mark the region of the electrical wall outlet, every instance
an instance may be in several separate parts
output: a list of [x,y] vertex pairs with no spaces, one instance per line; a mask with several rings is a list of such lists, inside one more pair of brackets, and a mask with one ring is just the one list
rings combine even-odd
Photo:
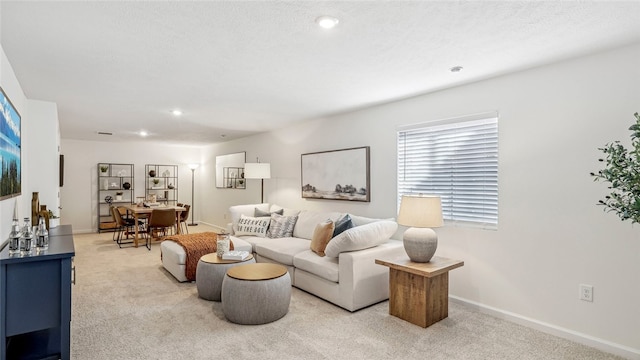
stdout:
[[592,285],[580,284],[579,287],[579,299],[584,301],[593,302],[593,287]]

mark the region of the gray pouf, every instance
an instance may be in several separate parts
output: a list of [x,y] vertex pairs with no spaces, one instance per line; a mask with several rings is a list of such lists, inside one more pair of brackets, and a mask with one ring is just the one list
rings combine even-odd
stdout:
[[275,321],[287,314],[289,307],[291,295],[291,280],[286,268],[278,264],[256,263],[257,264],[242,265],[229,269],[222,283],[222,306],[225,317],[231,322],[239,324],[263,324]]
[[221,295],[222,283],[227,270],[235,266],[247,264],[256,262],[252,254],[248,259],[243,261],[229,260],[224,260],[218,257],[216,253],[212,253],[202,256],[197,265],[196,272],[196,285],[199,297],[206,300],[219,301],[221,300]]

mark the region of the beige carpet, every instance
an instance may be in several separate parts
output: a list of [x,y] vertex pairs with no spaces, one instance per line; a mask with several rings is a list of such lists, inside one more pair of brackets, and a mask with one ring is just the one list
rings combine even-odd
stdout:
[[[71,331],[73,359],[213,359],[218,358],[243,359],[619,359],[612,355],[531,329],[482,314],[464,305],[450,303],[449,318],[424,329],[388,315],[388,302],[383,302],[357,312],[351,313],[293,287],[289,313],[282,319],[266,325],[246,326],[231,324],[225,320],[220,303],[198,299],[195,283],[179,283],[161,267],[159,244],[154,243],[150,252],[145,247],[120,249],[111,239],[111,233],[75,235],[76,256],[75,261],[77,283],[73,288],[72,322]],[[200,225],[190,231],[212,231],[209,227]]]

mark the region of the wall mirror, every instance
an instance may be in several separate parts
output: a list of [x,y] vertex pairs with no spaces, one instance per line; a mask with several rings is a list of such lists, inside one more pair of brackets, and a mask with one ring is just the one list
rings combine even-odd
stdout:
[[216,187],[219,188],[242,189],[246,189],[246,181],[244,178],[244,166],[246,159],[246,152],[239,152],[230,154],[216,156]]

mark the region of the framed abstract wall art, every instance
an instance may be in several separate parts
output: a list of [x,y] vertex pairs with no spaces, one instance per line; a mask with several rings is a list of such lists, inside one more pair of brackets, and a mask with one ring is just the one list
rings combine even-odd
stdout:
[[370,148],[366,147],[361,147],[301,154],[301,162],[302,198],[343,200],[370,202],[370,173],[369,168],[370,158],[369,154]]
[[11,102],[2,88],[0,86],[0,164],[1,168],[0,177],[0,200],[17,196],[21,194],[21,117]]

